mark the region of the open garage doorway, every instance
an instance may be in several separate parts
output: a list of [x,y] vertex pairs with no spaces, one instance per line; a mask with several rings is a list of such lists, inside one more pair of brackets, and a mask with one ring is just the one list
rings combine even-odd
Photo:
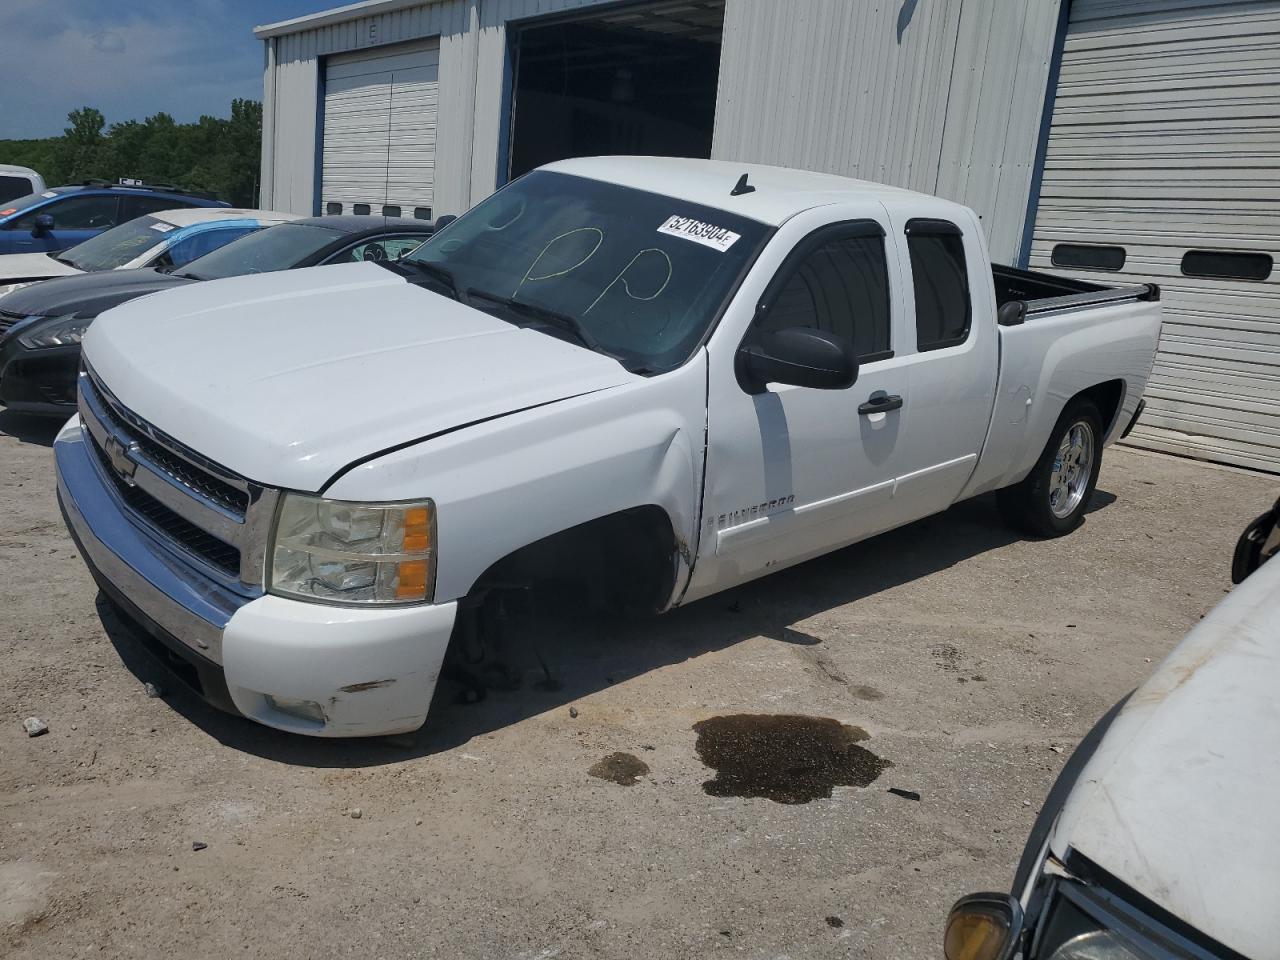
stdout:
[[615,6],[601,12],[534,22],[513,31],[514,80],[509,175],[513,178],[544,163],[569,157],[620,154],[709,157],[711,152],[724,13],[724,0],[669,1]]

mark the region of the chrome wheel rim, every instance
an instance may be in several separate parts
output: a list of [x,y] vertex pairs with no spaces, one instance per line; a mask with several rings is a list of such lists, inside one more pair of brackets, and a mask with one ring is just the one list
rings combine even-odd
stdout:
[[1079,421],[1070,426],[1065,433],[1056,454],[1049,484],[1049,504],[1051,513],[1058,519],[1065,519],[1078,509],[1085,496],[1093,469],[1095,442],[1091,425],[1085,421]]

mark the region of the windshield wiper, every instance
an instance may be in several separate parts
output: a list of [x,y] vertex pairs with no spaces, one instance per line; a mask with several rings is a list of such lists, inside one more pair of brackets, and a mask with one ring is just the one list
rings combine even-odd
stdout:
[[583,346],[593,351],[610,356],[614,355],[605,350],[579,320],[571,315],[510,297],[470,287],[466,293],[469,299],[478,299],[494,303],[506,308],[512,312],[570,333]]
[[467,297],[461,289],[453,273],[446,268],[438,264],[422,260],[405,259],[394,261],[377,261],[382,265],[394,270],[397,266],[412,269],[425,274],[445,285],[450,296],[461,303],[467,303]]
[[47,255],[57,262],[80,269],[73,260],[58,253],[52,253],[52,252]]

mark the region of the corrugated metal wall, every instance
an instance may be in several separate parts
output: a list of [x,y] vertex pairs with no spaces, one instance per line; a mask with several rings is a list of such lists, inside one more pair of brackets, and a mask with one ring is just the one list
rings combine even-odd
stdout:
[[801,167],[886,182],[948,197],[973,206],[983,217],[995,259],[1010,263],[1016,258],[1026,216],[1026,207],[1060,0],[898,0],[873,4],[843,0],[730,0],[727,7],[713,156]]
[[[1059,0],[727,0],[713,156],[825,170],[935,192],[973,205],[983,215],[996,259],[1013,261],[1019,249]],[[267,118],[274,119],[274,136],[264,154],[263,203],[309,213],[314,195],[317,56],[440,34],[440,104],[436,210],[457,213],[488,195],[502,178],[508,84],[506,23],[599,4],[603,0],[442,0],[276,37],[274,94],[269,76]]]
[[1280,254],[1280,0],[1074,0],[1066,42],[1032,250],[1032,267],[1053,270],[1052,249],[1059,243],[1108,244],[1124,248],[1127,257],[1121,274],[1065,268],[1060,271],[1113,283],[1125,279],[1154,281],[1162,286],[1164,321],[1160,350],[1147,392],[1148,409],[1130,441],[1151,447],[1280,473],[1280,268],[1265,281],[1184,276],[1181,257],[1191,248]]

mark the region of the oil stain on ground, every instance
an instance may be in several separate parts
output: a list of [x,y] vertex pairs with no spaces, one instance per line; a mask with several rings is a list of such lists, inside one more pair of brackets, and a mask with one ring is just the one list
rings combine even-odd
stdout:
[[702,784],[706,794],[719,797],[761,797],[785,804],[798,804],[831,797],[834,786],[867,786],[892,764],[859,744],[870,737],[865,730],[827,718],[792,715],[754,715],[746,714],[715,717],[695,723],[697,752],[702,762],[716,771],[716,777]]
[[588,769],[589,775],[625,786],[635,785],[639,778],[649,773],[649,767],[637,757],[629,753],[617,752],[605,757]]

